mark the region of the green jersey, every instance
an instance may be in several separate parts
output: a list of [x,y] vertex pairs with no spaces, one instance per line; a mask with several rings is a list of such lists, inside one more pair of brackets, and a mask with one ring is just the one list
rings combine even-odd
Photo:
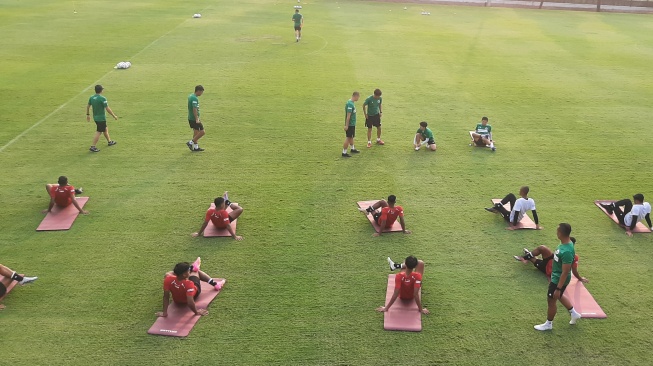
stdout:
[[[573,243],[569,241],[569,243],[559,245],[554,253],[553,260],[551,278],[551,282],[557,285],[560,279],[562,272],[562,268],[563,264],[568,264],[572,265],[574,261],[575,255],[575,249]],[[569,284],[572,275],[571,273],[567,276],[565,286]]]
[[351,116],[349,122],[349,126],[355,126],[356,124],[356,108],[353,101],[351,99],[346,103],[345,110],[345,124],[346,122],[347,114],[351,112]]
[[431,130],[430,130],[427,126],[423,132],[419,127],[416,133],[417,133],[421,134],[422,138],[423,136],[425,140],[433,139],[434,141],[434,136]]
[[477,133],[483,136],[489,136],[491,133],[492,128],[491,125],[488,124],[484,126],[483,127],[482,123],[478,123],[475,130],[476,132]]
[[373,95],[370,95],[364,102],[364,106],[367,106],[367,112],[368,116],[374,116],[379,114],[380,112],[380,107],[382,103],[382,97],[379,97],[379,99],[375,99]]
[[94,94],[96,95],[91,96],[88,102],[88,105],[92,106],[93,113],[93,117],[94,121],[99,122],[106,122],[105,108],[108,107],[107,99],[103,96],[99,94]]
[[303,17],[300,13],[295,13],[294,15],[293,13],[292,20],[294,21],[294,25],[295,27],[299,27],[301,25]]
[[200,107],[198,97],[194,94],[196,93],[191,93],[188,98],[188,117],[189,121],[196,121],[193,111],[194,108],[197,108],[197,115],[199,119],[200,113]]

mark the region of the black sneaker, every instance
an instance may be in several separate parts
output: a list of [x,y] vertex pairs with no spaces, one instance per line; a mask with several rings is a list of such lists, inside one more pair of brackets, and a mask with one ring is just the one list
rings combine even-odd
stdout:
[[492,213],[496,213],[498,211],[493,207],[489,207],[491,208],[483,208],[487,211]]
[[108,144],[108,146],[112,146],[116,144],[118,142],[111,140],[113,141],[109,141]]
[[99,152],[100,150],[94,146],[91,146],[89,150],[92,152]]
[[360,153],[360,151],[355,149],[351,149],[350,152],[353,153]]
[[192,149],[193,152],[198,152],[206,150],[204,149],[199,147],[199,145],[196,149]]
[[348,157],[346,158],[351,157],[351,155],[347,153],[342,153],[342,157]]
[[187,147],[192,151],[193,149],[193,144],[190,142],[186,142]]
[[613,214],[614,208],[613,204],[607,204],[609,205],[601,204],[601,208],[602,207],[611,215]]
[[81,186],[80,188],[76,188],[75,190],[75,194],[81,194],[83,193],[83,189]]

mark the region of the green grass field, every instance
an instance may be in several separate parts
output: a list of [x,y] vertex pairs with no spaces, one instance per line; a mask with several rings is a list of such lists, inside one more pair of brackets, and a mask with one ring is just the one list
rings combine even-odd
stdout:
[[[36,284],[14,289],[0,314],[1,363],[16,365],[231,365],[235,364],[324,365],[452,364],[461,365],[649,365],[653,323],[650,312],[653,300],[651,234],[629,238],[593,205],[593,199],[622,199],[639,192],[652,197],[650,168],[651,66],[653,56],[651,16],[341,1],[302,4],[306,23],[302,42],[295,43],[291,23],[294,1],[122,0],[53,1],[7,0],[0,2],[0,197],[0,263],[40,277]],[[546,277],[510,258],[525,246],[556,245],[555,228],[559,222],[571,222],[581,262],[579,272],[590,279],[588,288],[609,316],[604,320],[582,320],[573,328],[561,306],[552,332],[541,334],[531,327],[545,320]],[[191,260],[201,255],[204,270],[229,282],[186,340],[146,335],[161,306],[161,276],[180,260]],[[384,302],[387,271],[385,257],[400,259],[411,253],[427,262],[422,300],[432,314],[424,317],[422,333],[384,332],[381,315],[373,310]],[[359,156],[341,160],[343,107],[353,90],[361,91],[358,125],[362,126],[362,100],[376,87],[383,89],[385,146],[366,149],[363,126],[358,131]],[[35,232],[48,201],[43,186],[66,174],[73,185],[85,187],[90,215],[79,217],[69,232]],[[544,231],[508,232],[499,218],[483,211],[491,199],[529,184]],[[244,241],[192,238],[209,203],[225,190],[246,209],[237,228]],[[413,234],[372,238],[373,229],[355,207],[355,201],[382,197],[396,193]],[[110,106],[122,119],[109,122],[111,136],[119,144],[109,149],[101,139],[98,155],[88,151],[95,128],[85,121],[85,106],[95,82],[103,84]],[[197,83],[207,88],[200,100],[207,135],[200,143],[207,151],[193,155],[183,143],[191,136],[186,119],[186,97]],[[468,132],[484,114],[491,118],[498,151],[468,148]],[[430,122],[440,149],[435,153],[411,150],[412,137],[421,119]],[[112,70],[115,64],[128,59],[134,66],[128,70]]]

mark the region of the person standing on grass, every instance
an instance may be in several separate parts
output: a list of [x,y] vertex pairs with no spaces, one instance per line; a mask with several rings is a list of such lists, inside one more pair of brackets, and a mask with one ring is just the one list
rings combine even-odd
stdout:
[[351,149],[351,153],[359,153],[360,151],[356,149],[354,143],[356,123],[356,108],[354,103],[359,100],[360,95],[358,91],[354,91],[351,98],[347,102],[345,108],[345,118],[344,129],[346,136],[345,141],[343,145],[342,157],[351,157],[351,155],[347,153],[347,149],[350,145]]
[[399,298],[403,300],[415,300],[419,312],[425,314],[429,314],[428,310],[422,306],[420,295],[420,291],[424,269],[424,262],[413,256],[410,256],[406,258],[404,263],[400,265],[396,264],[388,257],[388,261],[390,265],[390,270],[405,268],[404,270],[395,276],[395,283],[394,292],[391,298],[387,304],[376,309],[378,312],[387,312],[395,302]]
[[[640,193],[633,195],[634,206],[630,199],[625,199],[609,204],[600,204],[610,215],[614,213],[618,220],[620,225],[624,227],[628,236],[632,237],[632,232],[639,221],[645,220],[651,230],[653,230],[653,226],[651,221],[650,214],[652,210],[650,203],[644,201],[644,195]],[[623,206],[623,211],[621,208]]]
[[557,302],[560,301],[570,313],[571,317],[569,324],[574,325],[582,317],[580,313],[576,312],[573,306],[568,298],[563,296],[565,290],[571,279],[571,271],[575,256],[575,248],[570,236],[572,228],[568,223],[562,223],[558,225],[557,233],[557,237],[561,241],[553,255],[553,261],[551,276],[547,294],[548,299],[547,302],[548,306],[547,319],[545,323],[533,326],[535,330],[542,331],[551,330],[553,327],[553,321],[557,311]]
[[188,120],[190,128],[193,129],[193,138],[186,143],[189,149],[194,152],[204,151],[204,149],[200,148],[198,144],[198,140],[205,135],[204,127],[200,119],[200,107],[198,97],[203,94],[204,88],[202,85],[197,85],[194,92],[188,96]]
[[301,31],[304,23],[303,16],[303,15],[299,13],[299,9],[295,9],[295,14],[293,14],[292,19],[294,23],[294,27],[296,39],[296,42],[299,42],[301,39]]
[[377,88],[364,102],[363,109],[365,116],[365,124],[367,128],[367,135],[368,139],[367,148],[371,148],[372,144],[371,145],[372,126],[376,127],[377,131],[377,136],[376,143],[380,145],[384,145],[384,143],[381,139],[381,128],[382,106],[382,94],[381,90]]
[[113,146],[117,143],[110,139],[109,133],[106,120],[105,109],[116,121],[118,118],[108,105],[107,100],[102,94],[104,88],[100,85],[95,85],[95,92],[96,94],[90,97],[87,106],[86,111],[87,121],[90,122],[90,109],[92,106],[93,114],[93,119],[96,124],[96,132],[91,146],[89,150],[92,152],[99,152],[100,150],[95,146],[103,133],[109,146]]

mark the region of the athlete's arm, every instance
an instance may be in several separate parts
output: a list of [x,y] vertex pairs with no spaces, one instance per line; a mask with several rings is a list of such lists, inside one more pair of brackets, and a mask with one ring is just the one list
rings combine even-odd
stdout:
[[164,289],[163,302],[163,311],[159,313],[156,314],[156,315],[161,317],[165,317],[168,315],[167,312],[169,306],[170,300],[170,291],[165,291]]
[[518,224],[519,220],[519,215],[518,211],[514,211],[513,219],[511,223],[513,225],[511,226],[516,226]]
[[201,315],[199,316],[207,315],[208,313],[208,311],[204,309],[197,309],[196,306],[193,296],[187,295],[187,303],[189,308],[193,311],[195,315]]
[[384,218],[380,219],[379,222],[380,227],[379,231],[372,235],[376,237],[381,236],[386,224],[387,220]]
[[51,211],[54,206],[55,202],[54,197],[51,197],[51,198],[48,209],[47,208],[47,212],[51,212]]
[[572,266],[571,270],[573,275],[581,282],[584,283],[590,282],[587,279],[579,275],[579,274],[576,267]]
[[377,308],[377,311],[382,312],[387,312],[396,300],[398,298],[400,290],[398,289],[400,288],[395,288],[394,292],[391,298],[387,304],[387,305]]
[[645,219],[649,227],[653,227],[650,216],[650,214],[646,214]]
[[72,204],[77,208],[80,213],[84,214],[88,214],[89,212],[85,210],[82,209],[76,199],[75,195],[73,191],[71,191],[70,194],[72,200]]
[[410,234],[411,233],[410,231],[405,229],[405,222],[403,216],[401,216],[400,215],[399,220],[402,230],[402,232],[406,234]]
[[232,227],[230,226],[232,225],[228,225],[227,228],[228,232],[231,234],[232,238],[238,241],[242,240],[242,236],[237,236]]
[[87,104],[86,112],[87,120],[88,121],[90,121],[90,109],[91,105],[89,104]]
[[196,122],[198,123],[200,122],[198,113],[198,109],[197,107],[193,107],[193,114]]
[[116,121],[118,118],[114,113],[108,105],[106,108],[106,110]]
[[631,218],[631,224],[629,228],[630,232],[631,231],[634,229],[638,222],[638,216],[636,215],[632,215]]
[[562,271],[561,275],[559,279],[558,285],[558,289],[561,289],[561,284],[565,284],[571,270],[572,265],[570,264],[563,264],[562,267]]
[[346,116],[345,125],[345,130],[349,129],[348,128],[352,112],[348,112]]
[[420,295],[420,288],[416,287],[414,289],[414,296],[418,309],[419,312],[426,314],[430,313],[429,312],[427,309],[422,307]]
[[364,103],[363,106],[363,110],[365,118],[366,119],[368,119],[367,108],[367,104]]
[[204,231],[208,225],[209,220],[205,220],[200,229],[198,232],[192,234],[193,237],[202,236],[203,236],[204,232]]
[[533,218],[533,219],[535,223],[535,224],[539,226],[539,220],[536,210],[532,210]]

